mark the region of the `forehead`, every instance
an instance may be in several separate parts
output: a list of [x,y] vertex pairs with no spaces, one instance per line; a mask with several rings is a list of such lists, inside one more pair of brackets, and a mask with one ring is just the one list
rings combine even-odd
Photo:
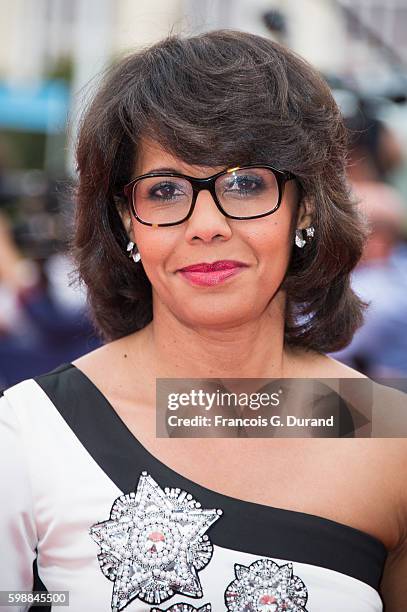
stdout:
[[139,142],[135,169],[136,175],[144,174],[165,169],[175,171],[184,174],[199,177],[204,177],[222,170],[226,168],[226,165],[218,166],[208,166],[192,165],[177,157],[164,148],[158,142],[143,138]]

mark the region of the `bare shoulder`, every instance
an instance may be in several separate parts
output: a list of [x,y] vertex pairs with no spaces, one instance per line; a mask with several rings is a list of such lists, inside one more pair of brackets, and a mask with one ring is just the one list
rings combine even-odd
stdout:
[[97,369],[108,363],[112,363],[112,360],[116,359],[120,352],[122,341],[120,340],[116,340],[103,345],[83,355],[72,361],[72,364],[82,370],[88,370]]
[[321,355],[321,369],[324,373],[324,377],[335,378],[360,378],[369,379],[366,375],[359,371],[337,360],[326,355]]
[[369,379],[366,375],[351,367],[325,354],[310,350],[304,351],[298,350],[292,352],[294,366],[298,376],[306,378],[360,378]]
[[378,437],[401,438],[405,438],[405,445],[407,448],[407,394],[403,391],[378,382],[372,382],[372,424],[373,426],[372,435]]
[[[404,391],[379,381],[375,381],[360,372],[341,363],[336,360],[326,356],[326,361],[321,363],[321,369],[326,377],[354,379],[364,379],[366,384],[361,384],[360,389],[363,390],[363,397],[368,401],[369,407],[369,412],[368,416],[372,423],[372,437],[381,438],[405,438],[405,443],[398,446],[403,453],[407,453],[407,395]],[[352,383],[350,383],[350,389],[354,391],[357,387]],[[362,396],[361,392],[358,396]]]
[[390,382],[376,381],[362,373],[326,355],[311,351],[304,353],[298,354],[299,364],[297,371],[301,372],[298,376],[314,378],[325,378],[336,379],[340,385],[341,394],[349,403],[372,422],[371,438],[405,438],[405,442],[400,440],[398,447],[402,453],[406,452],[407,442],[407,393],[390,385]]
[[111,363],[112,359],[122,358],[125,359],[130,357],[129,353],[131,350],[133,359],[138,357],[138,353],[143,350],[146,340],[150,333],[150,327],[148,324],[145,328],[123,337],[109,342],[88,353],[83,355],[72,362],[75,366],[85,366],[99,365],[105,361]]
[[149,377],[145,355],[146,333],[144,329],[125,337],[110,342],[72,361],[73,365],[79,369],[107,395],[120,395],[120,389],[135,390],[136,382],[142,380],[146,382]]
[[100,381],[109,371],[109,378],[115,375],[116,368],[111,367],[116,363],[120,371],[120,360],[118,360],[119,351],[115,341],[101,346],[91,352],[87,353],[72,361],[73,365],[80,370],[97,386],[101,389]]

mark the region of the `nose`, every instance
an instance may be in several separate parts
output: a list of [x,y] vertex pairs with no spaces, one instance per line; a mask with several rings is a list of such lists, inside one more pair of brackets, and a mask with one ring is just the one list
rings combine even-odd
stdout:
[[230,237],[232,232],[227,218],[218,208],[211,194],[208,190],[201,190],[198,194],[192,214],[186,223],[185,236],[187,240],[193,240],[197,237],[205,242],[210,242],[213,237],[219,236],[226,240]]

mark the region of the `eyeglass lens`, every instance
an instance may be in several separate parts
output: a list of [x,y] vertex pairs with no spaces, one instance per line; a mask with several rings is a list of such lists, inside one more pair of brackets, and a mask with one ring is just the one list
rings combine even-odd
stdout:
[[[265,168],[246,168],[223,174],[216,179],[215,184],[216,195],[225,212],[233,216],[242,217],[251,217],[270,212],[277,206],[279,198],[279,188],[277,180],[273,172]],[[135,184],[133,194],[133,204],[138,217],[145,222],[157,224],[162,223],[173,223],[181,220],[187,216],[193,199],[193,189],[191,183],[186,179],[180,177],[162,176],[142,178]]]

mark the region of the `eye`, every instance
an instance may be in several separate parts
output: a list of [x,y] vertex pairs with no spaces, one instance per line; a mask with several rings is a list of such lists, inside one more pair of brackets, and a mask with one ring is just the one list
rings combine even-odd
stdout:
[[156,200],[170,201],[182,197],[180,198],[187,196],[183,190],[183,186],[171,181],[163,181],[149,188],[148,195],[149,199]]
[[226,195],[239,195],[243,196],[248,195],[255,195],[262,192],[265,187],[264,181],[261,177],[254,175],[238,175],[230,178],[224,185],[223,194]]

